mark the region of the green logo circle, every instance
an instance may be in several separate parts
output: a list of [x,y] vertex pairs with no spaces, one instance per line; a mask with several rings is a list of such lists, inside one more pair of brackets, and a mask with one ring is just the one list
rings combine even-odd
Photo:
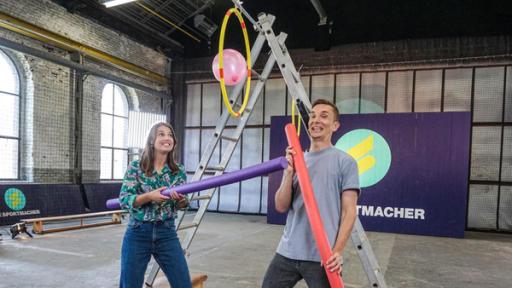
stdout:
[[10,188],[5,192],[4,199],[8,207],[13,210],[17,211],[21,210],[25,207],[26,203],[26,198],[22,191],[18,189],[14,188]]
[[336,147],[352,156],[357,161],[359,172],[361,188],[372,186],[382,180],[389,170],[391,163],[391,152],[388,144],[384,138],[381,135],[374,131],[366,129],[357,129],[344,134],[336,143]]

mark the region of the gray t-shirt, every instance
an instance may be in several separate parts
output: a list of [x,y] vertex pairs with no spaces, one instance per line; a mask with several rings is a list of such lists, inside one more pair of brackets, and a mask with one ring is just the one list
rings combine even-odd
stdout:
[[[314,152],[306,152],[304,155],[315,197],[322,220],[331,248],[334,246],[338,231],[340,222],[341,208],[341,192],[351,189],[359,191],[359,180],[357,163],[350,155],[334,147],[330,147]],[[288,212],[286,224],[283,235],[277,249],[277,253],[283,256],[291,259],[309,261],[320,261],[320,255],[310,226],[299,185],[297,177],[294,176],[293,183],[292,200],[292,204]]]

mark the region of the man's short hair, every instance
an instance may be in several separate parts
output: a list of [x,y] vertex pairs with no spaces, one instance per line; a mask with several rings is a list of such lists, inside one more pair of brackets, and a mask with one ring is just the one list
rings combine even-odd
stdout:
[[338,119],[339,114],[340,114],[338,109],[337,106],[330,101],[325,99],[319,99],[315,101],[314,101],[312,105],[313,108],[314,106],[322,104],[330,106],[335,114],[335,117],[337,121]]

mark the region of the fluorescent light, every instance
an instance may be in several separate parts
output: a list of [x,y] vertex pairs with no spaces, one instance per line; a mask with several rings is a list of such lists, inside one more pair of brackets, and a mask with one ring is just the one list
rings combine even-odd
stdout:
[[104,5],[108,8],[120,5],[127,3],[137,1],[135,0],[111,0],[107,1],[103,2],[105,3],[101,3]]

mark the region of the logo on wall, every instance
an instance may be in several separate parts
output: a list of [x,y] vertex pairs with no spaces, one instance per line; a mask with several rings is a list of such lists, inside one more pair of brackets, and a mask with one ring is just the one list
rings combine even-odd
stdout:
[[22,210],[25,207],[26,203],[26,198],[22,191],[18,189],[14,188],[10,188],[5,192],[4,199],[7,205],[11,210],[18,211]]
[[374,131],[366,129],[358,129],[349,132],[340,137],[336,143],[336,147],[352,156],[357,162],[359,172],[361,188],[372,186],[382,180],[389,170],[391,162],[391,152],[388,144],[384,138],[381,135]]

